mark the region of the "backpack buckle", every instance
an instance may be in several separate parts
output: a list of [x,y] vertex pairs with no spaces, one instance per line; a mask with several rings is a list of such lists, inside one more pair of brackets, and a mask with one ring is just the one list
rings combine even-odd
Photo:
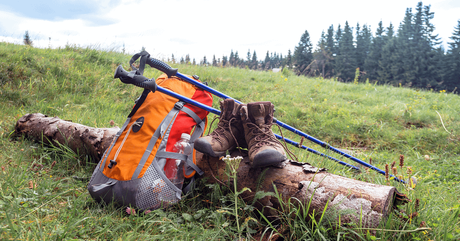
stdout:
[[109,170],[110,169],[115,165],[117,164],[117,162],[113,160],[110,160],[110,162],[108,166]]
[[179,110],[180,110],[184,107],[185,103],[181,101],[175,103],[174,108],[178,109]]

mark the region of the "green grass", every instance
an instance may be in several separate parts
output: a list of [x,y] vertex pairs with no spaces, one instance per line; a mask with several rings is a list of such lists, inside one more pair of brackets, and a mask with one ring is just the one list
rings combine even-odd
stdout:
[[[326,217],[319,223],[305,221],[302,210],[309,207],[294,205],[296,200],[290,200],[279,217],[285,225],[270,224],[249,205],[235,202],[235,194],[224,187],[202,183],[179,204],[166,211],[157,210],[147,215],[127,216],[124,211],[113,206],[102,206],[95,203],[88,194],[86,186],[94,165],[89,160],[63,148],[45,146],[11,134],[18,119],[25,114],[38,112],[94,127],[110,127],[111,119],[120,127],[142,90],[133,86],[123,84],[112,76],[116,66],[122,63],[126,70],[131,56],[95,49],[70,46],[60,49],[40,49],[5,43],[0,43],[0,181],[0,239],[18,240],[102,239],[107,240],[163,239],[172,240],[230,240],[240,236],[248,238],[279,232],[287,239],[340,240],[346,239],[377,240],[458,240],[460,236],[460,144],[460,96],[451,93],[427,91],[376,85],[367,83],[345,84],[331,79],[309,78],[295,75],[286,69],[281,73],[263,72],[244,69],[173,65],[183,74],[196,74],[211,87],[246,103],[253,101],[272,101],[276,106],[276,118],[335,147],[352,151],[354,156],[384,170],[386,164],[399,163],[400,154],[405,156],[404,168],[398,170],[398,175],[408,178],[407,166],[419,182],[414,189],[393,181],[387,182],[384,176],[371,170],[355,173],[332,161],[302,150],[291,148],[299,160],[320,167],[326,167],[332,173],[373,183],[394,186],[413,201],[391,214],[379,231],[372,232],[351,226],[336,226]],[[305,140],[304,145],[352,164],[357,164]],[[145,74],[148,78],[160,76],[160,72],[147,67]],[[283,135],[297,141],[301,139],[286,130],[282,130]],[[232,207],[237,203],[241,208],[238,214]],[[432,230],[416,230],[423,224]],[[214,98],[214,107],[219,109],[218,98]],[[407,217],[415,212],[419,215],[412,218]],[[416,210],[415,199],[420,203]],[[278,128],[274,127],[274,132],[279,133]],[[224,210],[234,210],[231,214]],[[239,217],[238,227],[235,217]]]

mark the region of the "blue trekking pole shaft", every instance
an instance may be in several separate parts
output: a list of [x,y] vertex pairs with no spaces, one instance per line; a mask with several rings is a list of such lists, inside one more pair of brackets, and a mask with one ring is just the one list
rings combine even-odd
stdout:
[[[217,96],[225,99],[230,98],[241,104],[241,102],[227,95],[209,87],[206,85],[178,72],[178,70],[171,67],[163,62],[153,58],[148,58],[147,62],[151,67],[156,68],[165,73],[170,77],[175,76],[180,78],[192,84]],[[275,118],[275,123],[284,128],[298,135],[302,136],[311,141],[337,153],[352,160],[381,174],[385,176],[385,171],[382,170],[374,166],[333,147],[328,144],[317,139],[309,135],[286,124],[280,121]],[[392,177],[397,181],[405,183],[403,180],[399,180],[396,176],[390,175]]]

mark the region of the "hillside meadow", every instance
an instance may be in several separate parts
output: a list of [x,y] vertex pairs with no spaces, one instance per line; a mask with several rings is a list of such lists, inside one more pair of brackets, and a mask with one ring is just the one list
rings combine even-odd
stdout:
[[[93,202],[86,188],[96,161],[72,152],[64,146],[49,146],[26,139],[13,133],[16,120],[28,113],[41,113],[93,127],[109,127],[122,125],[142,90],[132,85],[126,85],[113,78],[114,69],[121,63],[126,70],[131,55],[69,45],[59,49],[42,49],[0,42],[0,167],[0,239],[5,240],[160,240],[217,240],[254,239],[276,234],[287,240],[309,239],[318,240],[460,240],[460,96],[446,91],[421,90],[379,85],[375,81],[342,83],[335,80],[297,76],[287,69],[277,73],[234,68],[209,67],[168,63],[184,74],[197,75],[211,87],[245,103],[256,101],[271,101],[276,106],[275,117],[292,126],[383,170],[386,164],[396,163],[396,170],[389,170],[405,181],[413,177],[417,185],[404,185],[363,167],[361,172],[355,172],[333,161],[294,147],[289,147],[299,161],[326,168],[332,173],[372,183],[394,186],[412,201],[392,212],[377,230],[362,229],[357,226],[338,226],[326,218],[321,222],[304,222],[293,207],[287,208],[285,213],[280,213],[280,222],[269,223],[249,205],[238,203],[242,208],[232,212],[237,195],[231,190],[202,182],[176,206],[167,210],[156,210],[146,215],[127,215],[124,211],[112,205],[104,206]],[[351,164],[359,165],[306,140],[304,145]],[[274,126],[272,131],[299,142],[300,137]],[[161,72],[147,67],[144,75],[150,78],[157,78]],[[219,99],[215,96],[213,106],[219,109]],[[241,226],[235,226],[237,215]],[[401,155],[405,162],[400,166]],[[210,130],[218,125],[216,120]],[[210,121],[216,116],[209,114]]]

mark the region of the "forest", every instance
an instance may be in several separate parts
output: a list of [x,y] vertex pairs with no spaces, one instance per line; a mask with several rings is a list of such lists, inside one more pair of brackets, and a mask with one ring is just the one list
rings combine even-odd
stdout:
[[[322,32],[321,37],[314,49],[308,30],[303,33],[297,46],[294,47],[294,51],[289,50],[286,56],[268,51],[264,58],[259,59],[255,51],[248,50],[247,54],[244,58],[232,50],[229,56],[218,58],[214,55],[212,60],[207,60],[206,56],[198,63],[202,65],[247,68],[256,70],[270,70],[274,68],[288,68],[294,71],[297,75],[318,76],[325,78],[334,78],[342,82],[365,82],[440,91],[456,92],[460,84],[460,18],[455,27],[448,43],[448,50],[444,49],[432,23],[434,15],[429,6],[419,2],[415,9],[407,8],[403,19],[397,30],[392,24],[384,26],[381,20],[373,35],[370,26],[357,24],[354,29],[346,20],[344,27],[331,25],[327,30]],[[199,64],[187,55],[177,60],[181,63]],[[173,54],[171,62],[176,61]]]

